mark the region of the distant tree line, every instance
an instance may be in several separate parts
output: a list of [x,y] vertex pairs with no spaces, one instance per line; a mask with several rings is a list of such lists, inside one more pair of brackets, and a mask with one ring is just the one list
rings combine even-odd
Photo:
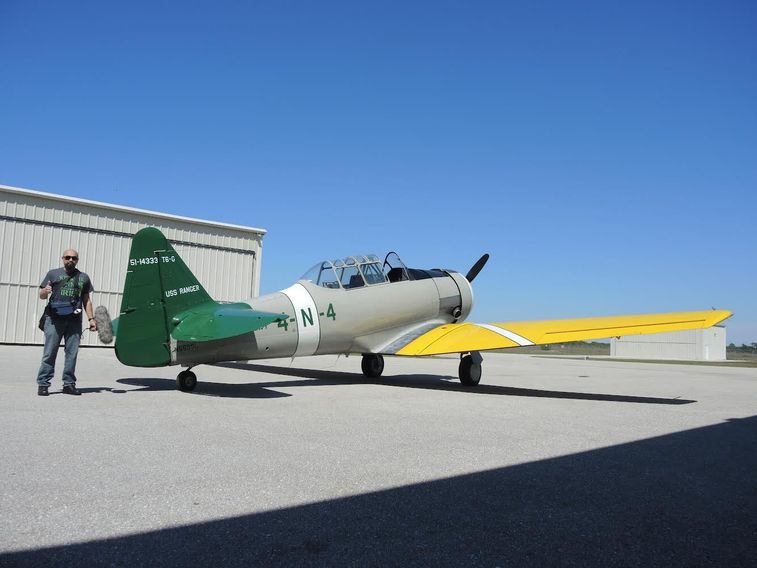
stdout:
[[757,353],[757,342],[753,342],[749,344],[744,343],[740,346],[736,346],[734,343],[730,343],[727,348],[727,350],[732,351],[744,352],[749,353]]

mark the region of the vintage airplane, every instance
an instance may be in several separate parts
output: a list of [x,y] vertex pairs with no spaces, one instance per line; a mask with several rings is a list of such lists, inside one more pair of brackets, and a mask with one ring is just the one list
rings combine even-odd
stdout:
[[370,378],[380,377],[384,368],[383,355],[418,356],[460,353],[459,376],[462,385],[477,386],[481,377],[481,351],[522,346],[711,327],[733,314],[725,310],[490,324],[463,323],[474,305],[471,284],[489,257],[484,254],[465,276],[453,270],[439,269],[424,270],[407,268],[396,253],[389,253],[383,261],[372,255],[318,263],[293,285],[284,290],[235,303],[214,302],[160,231],[146,227],[133,236],[120,314],[114,324],[116,357],[125,365],[141,367],[180,365],[187,367],[176,376],[179,390],[192,392],[198,381],[191,368],[199,364],[244,360],[293,357],[326,354],[361,354],[363,375]]

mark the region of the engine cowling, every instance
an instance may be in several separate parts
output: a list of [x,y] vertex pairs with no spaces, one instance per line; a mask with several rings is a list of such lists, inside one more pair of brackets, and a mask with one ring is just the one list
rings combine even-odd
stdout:
[[453,307],[453,312],[450,313],[454,317],[454,321],[465,321],[471,312],[473,307],[473,291],[470,283],[462,274],[455,272],[449,272],[449,275],[456,285],[459,293],[459,309],[455,310]]
[[439,296],[439,317],[451,322],[464,321],[469,315],[473,306],[473,295],[472,288],[469,282],[464,276],[457,272],[449,270],[441,270],[437,269],[421,271],[414,269],[408,269],[410,274],[423,272],[426,278],[431,277],[438,290]]

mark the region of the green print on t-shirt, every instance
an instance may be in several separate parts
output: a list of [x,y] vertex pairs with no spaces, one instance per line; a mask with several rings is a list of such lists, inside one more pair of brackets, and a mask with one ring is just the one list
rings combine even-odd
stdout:
[[67,280],[62,286],[59,291],[60,296],[66,298],[74,298],[80,296],[80,291],[84,289],[87,281],[86,277],[79,274],[79,286],[78,288],[74,286],[75,277],[70,277],[67,275],[62,275],[59,277],[59,281]]

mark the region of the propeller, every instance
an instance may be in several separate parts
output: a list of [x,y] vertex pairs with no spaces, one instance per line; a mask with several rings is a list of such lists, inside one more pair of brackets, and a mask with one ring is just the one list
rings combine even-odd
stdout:
[[466,279],[471,283],[485,265],[489,258],[489,254],[487,253],[479,258],[477,262],[473,265],[466,275]]

